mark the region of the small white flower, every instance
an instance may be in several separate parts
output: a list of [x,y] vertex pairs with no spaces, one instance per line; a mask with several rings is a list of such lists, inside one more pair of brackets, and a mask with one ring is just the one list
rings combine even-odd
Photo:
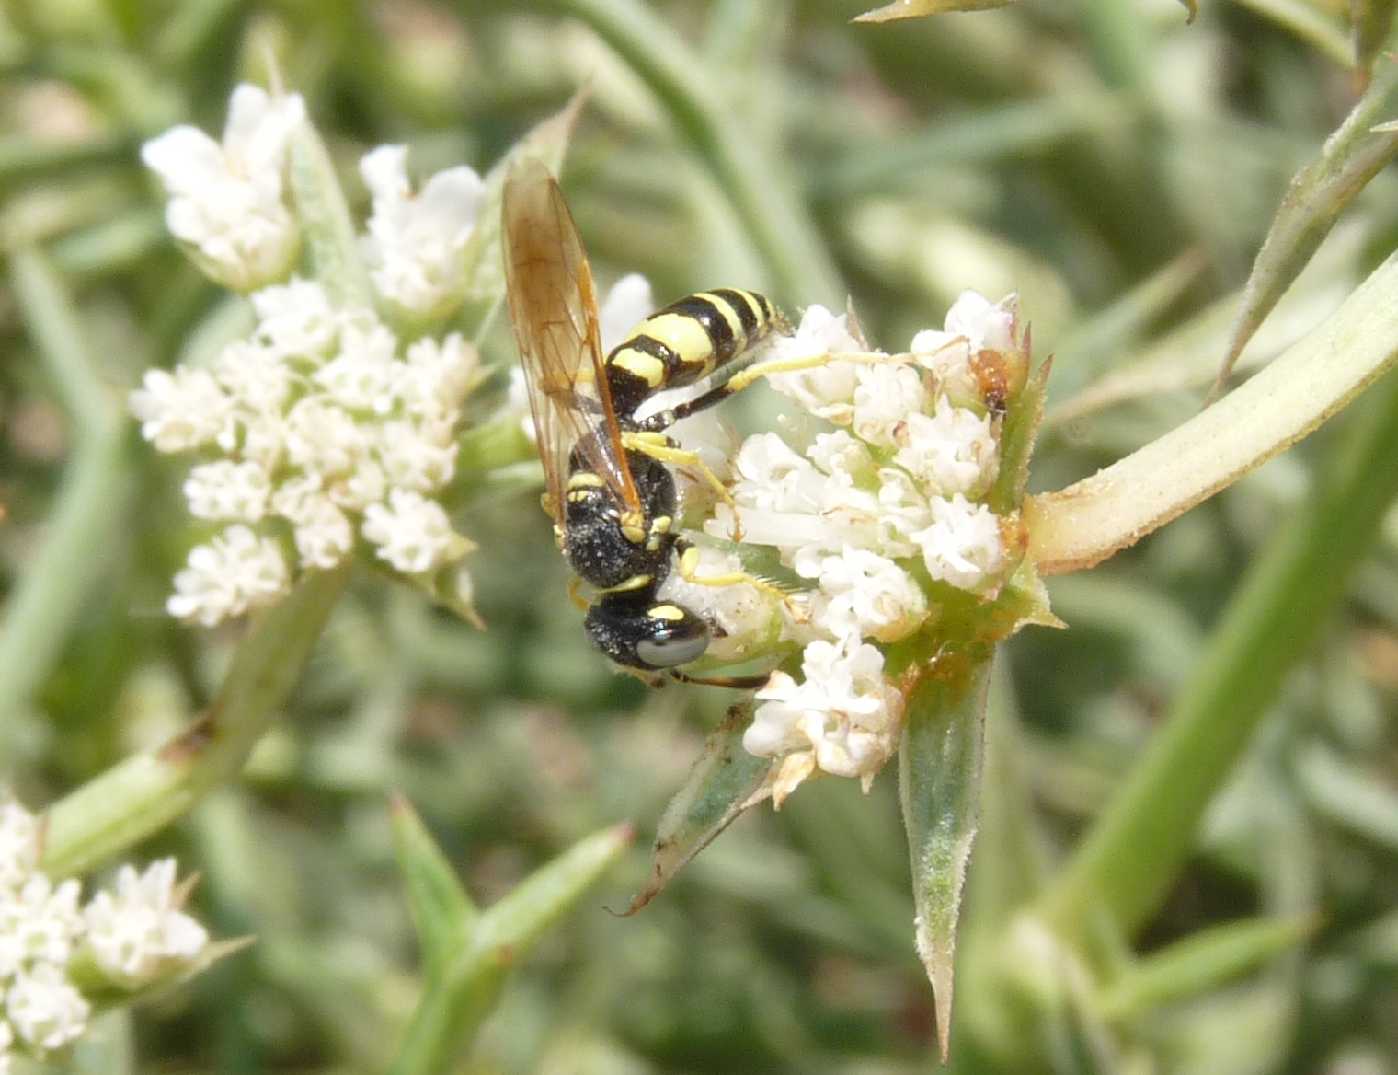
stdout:
[[[789,397],[809,413],[840,425],[848,424],[852,417],[858,365],[848,362],[827,362],[802,370],[768,376],[768,383],[778,392]],[[834,352],[859,352],[865,349],[849,332],[846,315],[835,315],[824,306],[814,305],[806,310],[795,333],[775,340],[767,357],[771,361],[798,360],[817,357]]]
[[0,979],[40,963],[65,965],[71,957],[75,940],[82,927],[78,906],[80,887],[77,881],[68,880],[55,887],[46,875],[34,872],[16,891],[0,896]]
[[426,336],[416,341],[407,349],[406,361],[396,372],[395,391],[408,415],[437,423],[443,422],[456,413],[476,382],[479,374],[479,359],[476,351],[459,332],[453,332],[440,341]]
[[[758,649],[776,640],[783,626],[782,600],[747,583],[717,586],[688,582],[676,571],[672,571],[658,590],[661,600],[676,603],[694,612],[710,624],[711,634],[706,656],[721,661],[741,661]],[[713,577],[744,570],[741,561],[735,553],[722,551],[708,546],[699,546],[699,557],[695,572],[698,577]]]
[[333,501],[325,497],[315,497],[308,502],[294,521],[294,540],[302,567],[328,570],[341,564],[352,550],[354,541],[353,528],[348,518]]
[[141,387],[133,391],[128,399],[131,412],[142,424],[142,436],[163,453],[181,452],[217,442],[223,447],[231,448],[234,431],[233,418],[233,402],[209,371],[180,366],[171,371],[152,369],[145,373]]
[[257,522],[265,514],[271,489],[270,479],[266,471],[254,462],[238,463],[228,459],[192,467],[183,488],[192,516],[219,521]]
[[255,338],[231,341],[219,353],[212,366],[213,375],[229,398],[242,409],[241,420],[246,424],[249,412],[255,415],[279,414],[292,390],[293,374],[273,347]]
[[365,510],[362,531],[365,538],[378,547],[376,555],[404,574],[415,574],[433,571],[459,558],[469,547],[469,542],[452,530],[449,519],[440,504],[410,490],[392,489],[388,505],[374,503]]
[[13,801],[0,801],[0,899],[4,890],[19,886],[38,867],[40,827],[38,818]]
[[377,148],[361,159],[360,171],[372,196],[372,214],[368,222],[364,248],[374,284],[379,294],[414,318],[436,318],[449,312],[464,296],[466,284],[463,250],[475,225],[485,186],[471,167],[456,167],[434,174],[414,196],[406,174],[407,147],[386,145]]
[[946,332],[965,337],[972,355],[983,350],[1007,352],[1015,349],[1014,331],[1016,298],[1012,295],[998,303],[993,303],[976,292],[967,290],[963,292],[948,311],[945,321]]
[[921,374],[917,367],[892,362],[861,366],[857,370],[857,384],[854,394],[852,428],[857,435],[868,443],[881,447],[892,447],[896,442],[896,432],[910,415],[925,410],[928,401]]
[[928,615],[927,602],[915,579],[896,563],[868,550],[845,546],[837,555],[824,555],[806,549],[796,555],[794,567],[802,577],[818,579],[819,589],[813,601],[811,619],[814,624],[837,638],[871,637],[884,642],[897,641],[916,631]]
[[153,980],[173,967],[190,962],[201,953],[209,940],[205,928],[183,911],[176,894],[176,860],[168,858],[151,863],[142,874],[128,864],[119,868],[114,891],[100,890],[85,908],[86,941],[98,966],[114,980],[130,988]]
[[965,408],[954,407],[944,394],[938,398],[933,414],[911,413],[894,433],[899,449],[893,459],[926,484],[934,492],[947,496],[957,493],[974,494],[982,491],[998,471],[998,450],[989,419]]
[[304,118],[304,106],[299,94],[273,98],[256,86],[240,85],[232,95],[222,146],[194,126],[180,125],[143,145],[142,159],[160,178],[170,198],[166,208],[166,224],[173,235],[187,245],[196,263],[211,277],[235,290],[247,291],[282,275],[290,266],[299,245],[299,228],[285,202],[283,177],[288,139]]
[[302,359],[315,363],[327,357],[334,349],[341,326],[341,317],[332,304],[327,293],[319,283],[293,277],[287,284],[263,288],[250,297],[258,319],[255,338],[278,358]]
[[930,502],[932,522],[929,527],[910,536],[921,546],[924,563],[932,577],[966,590],[978,590],[1002,565],[1002,545],[998,519],[985,505],[970,503],[959,493],[950,498],[934,497]]
[[[876,647],[847,640],[840,644],[819,640],[809,643],[803,652],[802,683],[779,671],[755,696],[762,701],[743,739],[744,747],[752,755],[793,758],[809,753],[816,768],[834,775],[861,778],[866,788],[897,747],[902,728],[903,698],[883,676],[884,657]],[[799,762],[778,772],[772,795],[777,806],[811,770],[809,764]]]
[[236,525],[228,528],[206,545],[197,546],[190,552],[186,567],[176,574],[174,582],[176,592],[168,598],[166,608],[172,616],[210,626],[254,608],[272,603],[289,591],[289,570],[279,546],[269,538],[259,538],[248,526]]
[[285,418],[285,452],[293,464],[327,479],[352,472],[368,452],[369,441],[367,432],[345,411],[322,397],[308,396],[297,402]]
[[395,360],[396,337],[388,328],[379,322],[356,318],[346,322],[340,335],[340,349],[337,355],[314,374],[314,381],[324,388],[329,398],[348,410],[379,415],[387,415],[393,408],[395,387],[403,371],[403,365]]
[[454,471],[458,445],[450,436],[432,435],[441,431],[407,422],[388,422],[383,425],[376,447],[377,455],[390,486],[425,493],[434,492],[450,481]]
[[57,1049],[81,1035],[91,1010],[90,1005],[65,977],[62,969],[51,964],[41,964],[17,976],[5,994],[5,1013],[17,1037],[39,1051]]
[[638,273],[629,273],[617,280],[609,290],[599,309],[599,331],[602,350],[607,354],[613,349],[642,321],[655,309],[651,286],[646,277]]

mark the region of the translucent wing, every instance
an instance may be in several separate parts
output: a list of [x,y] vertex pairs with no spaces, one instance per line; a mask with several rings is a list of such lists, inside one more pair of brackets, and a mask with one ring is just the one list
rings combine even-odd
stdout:
[[641,505],[628,467],[603,368],[596,298],[591,273],[575,225],[556,182],[543,163],[527,158],[513,167],[506,181],[503,197],[506,272],[511,316],[526,382],[547,484],[546,507],[557,524],[562,522],[570,453],[576,448],[585,462],[602,480],[624,511],[638,511]]

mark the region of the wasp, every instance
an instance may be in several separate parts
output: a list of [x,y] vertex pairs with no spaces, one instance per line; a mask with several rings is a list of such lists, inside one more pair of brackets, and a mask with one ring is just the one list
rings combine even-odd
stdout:
[[691,385],[732,370],[786,322],[765,295],[733,288],[692,294],[652,314],[607,355],[601,351],[597,294],[582,242],[557,182],[541,162],[526,159],[511,168],[502,194],[505,261],[510,312],[525,377],[546,483],[543,503],[554,524],[557,542],[574,572],[598,591],[585,616],[585,633],[614,663],[642,674],[660,672],[685,681],[737,687],[759,686],[767,677],[700,679],[676,671],[706,652],[709,624],[690,609],[660,599],[657,591],[675,565],[686,580],[718,586],[745,582],[787,596],[770,582],[742,572],[705,577],[695,574],[699,552],[678,532],[676,484],[668,465],[690,466],[725,499],[729,493],[698,455],[683,449],[663,431],[676,421],[719,402],[752,379],[729,377],[690,400],[641,419],[637,411],[660,390]]

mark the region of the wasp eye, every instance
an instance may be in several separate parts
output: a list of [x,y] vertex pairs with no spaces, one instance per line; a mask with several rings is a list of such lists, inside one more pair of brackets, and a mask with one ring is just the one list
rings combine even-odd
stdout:
[[708,629],[704,621],[691,612],[676,605],[663,604],[654,606],[646,611],[646,621],[650,628],[646,637],[637,641],[635,648],[636,655],[644,664],[654,668],[670,668],[688,663],[702,656],[708,644]]

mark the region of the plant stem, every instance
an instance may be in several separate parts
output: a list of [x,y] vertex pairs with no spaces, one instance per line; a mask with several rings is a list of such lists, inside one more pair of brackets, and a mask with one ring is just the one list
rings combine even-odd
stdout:
[[185,813],[205,795],[237,772],[296,682],[349,574],[348,564],[334,571],[310,573],[287,598],[258,618],[240,644],[220,690],[209,710],[196,722],[158,750],[129,757],[60,800],[48,812],[42,869],[54,877],[84,872],[117,855]]
[[1394,254],[1369,277],[1333,315],[1256,375],[1198,415],[1102,471],[1065,489],[1033,497],[1026,502],[1025,519],[1030,535],[1030,553],[1042,574],[1061,573],[1091,567],[1162,526],[1307,435],[1354,399],[1398,361],[1398,254]]
[[1071,938],[1083,939],[1105,923],[1131,932],[1154,913],[1192,847],[1197,823],[1213,796],[1225,782],[1294,663],[1310,648],[1377,534],[1386,510],[1398,489],[1398,375],[1389,374],[1372,405],[1357,419],[1319,479],[1312,500],[1272,541],[1244,579],[1216,631],[1192,683],[1176,701],[1163,727],[1044,897],[1040,908],[1052,924]]
[[825,303],[843,307],[846,291],[810,216],[795,195],[796,185],[757,141],[734,120],[735,109],[725,106],[723,95],[703,78],[704,65],[694,51],[652,9],[636,0],[553,0],[554,5],[579,18],[620,54],[653,91],[683,137],[690,142],[733,205],[747,233],[773,273],[779,300],[787,304]]

